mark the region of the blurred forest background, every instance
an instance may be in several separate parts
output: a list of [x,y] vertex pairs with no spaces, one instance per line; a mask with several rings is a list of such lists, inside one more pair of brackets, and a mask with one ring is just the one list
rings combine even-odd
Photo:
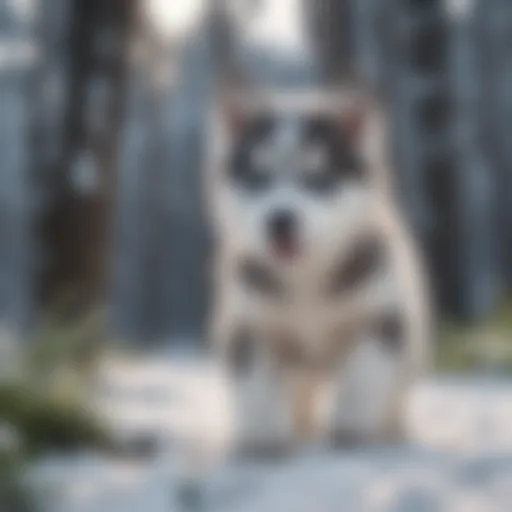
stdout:
[[112,337],[146,343],[201,338],[207,301],[208,240],[200,197],[201,148],[205,137],[204,117],[220,64],[228,57],[255,80],[290,87],[306,87],[358,72],[383,95],[390,106],[395,170],[403,209],[426,254],[439,308],[444,317],[466,323],[483,321],[503,306],[512,285],[512,97],[512,6],[508,0],[231,0],[225,13],[206,0],[0,0],[0,316],[3,324],[24,337],[40,324],[44,314],[60,302],[71,319],[99,309],[106,311]]
[[[161,348],[202,346],[208,298],[209,240],[201,197],[202,150],[206,136],[205,119],[219,73],[231,62],[253,81],[295,88],[329,84],[340,78],[358,77],[381,95],[389,108],[392,148],[398,201],[424,253],[441,320],[437,371],[512,371],[512,199],[512,2],[508,0],[0,0],[0,510],[37,510],[18,478],[19,469],[39,454],[85,447],[121,455],[154,451],[155,434],[137,431],[154,408],[164,411],[155,420],[158,432],[176,409],[161,397],[164,388],[178,404],[177,418],[187,418],[178,381],[184,374],[162,357]],[[146,355],[155,347],[158,364],[138,367],[97,350],[118,345],[104,342],[127,341]],[[453,413],[466,403],[455,393],[446,408]],[[427,429],[443,424],[437,408]],[[499,409],[507,415],[506,398],[499,398]],[[124,437],[135,421],[134,440]],[[484,406],[482,416],[486,422],[492,416]],[[464,415],[460,425],[472,424]]]

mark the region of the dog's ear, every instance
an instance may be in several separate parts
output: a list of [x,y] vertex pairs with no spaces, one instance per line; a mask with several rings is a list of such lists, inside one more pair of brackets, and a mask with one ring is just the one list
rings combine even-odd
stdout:
[[338,127],[340,134],[344,139],[352,142],[356,142],[361,139],[365,130],[367,118],[367,107],[363,101],[359,100],[349,105],[340,112],[337,119]]
[[222,120],[226,128],[231,135],[234,135],[242,132],[247,121],[248,116],[241,103],[235,98],[229,95],[221,98],[220,109]]
[[230,134],[236,134],[242,131],[248,120],[248,97],[254,96],[254,87],[251,82],[250,77],[237,66],[232,63],[227,67],[222,70],[221,78],[218,85],[220,113],[224,124]]

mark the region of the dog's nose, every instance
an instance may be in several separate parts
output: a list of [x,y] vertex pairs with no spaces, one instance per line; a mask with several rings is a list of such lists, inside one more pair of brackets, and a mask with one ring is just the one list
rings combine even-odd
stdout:
[[275,239],[290,238],[294,237],[297,226],[297,219],[295,214],[289,210],[279,210],[272,214],[269,220],[268,227],[270,236]]

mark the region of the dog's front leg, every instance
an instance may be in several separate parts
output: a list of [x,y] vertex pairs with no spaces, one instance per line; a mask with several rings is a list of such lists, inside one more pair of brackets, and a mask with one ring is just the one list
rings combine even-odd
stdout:
[[249,330],[241,330],[237,334],[230,347],[228,362],[234,388],[236,447],[236,453],[243,456],[270,458],[283,455],[291,448],[293,432],[290,401],[286,394],[285,382],[279,368],[264,350],[263,344]]
[[404,401],[405,393],[403,373],[403,358],[399,351],[391,350],[383,344],[382,340],[368,335],[357,341],[353,351],[338,369],[335,379],[333,401],[328,429],[331,440],[336,446],[344,446],[356,444],[383,443],[400,440],[404,434]]

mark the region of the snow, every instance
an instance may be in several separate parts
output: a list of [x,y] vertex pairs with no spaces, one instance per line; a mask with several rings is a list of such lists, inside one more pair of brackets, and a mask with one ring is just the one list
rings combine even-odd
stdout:
[[[315,448],[282,461],[263,463],[219,460],[206,468],[194,482],[202,510],[209,512],[293,511],[302,512],[377,511],[508,511],[512,492],[512,382],[478,378],[454,379],[436,377],[422,383],[411,398],[409,421],[411,439],[408,445],[337,452]],[[105,365],[99,387],[101,399],[98,403],[121,436],[153,435],[158,441],[157,454],[146,459],[108,459],[91,454],[72,457],[46,459],[33,473],[34,481],[55,491],[47,498],[50,512],[171,512],[183,509],[180,499],[185,483],[181,455],[188,436],[201,434],[206,424],[210,441],[224,441],[229,428],[222,375],[209,362],[159,356],[146,360]]]

